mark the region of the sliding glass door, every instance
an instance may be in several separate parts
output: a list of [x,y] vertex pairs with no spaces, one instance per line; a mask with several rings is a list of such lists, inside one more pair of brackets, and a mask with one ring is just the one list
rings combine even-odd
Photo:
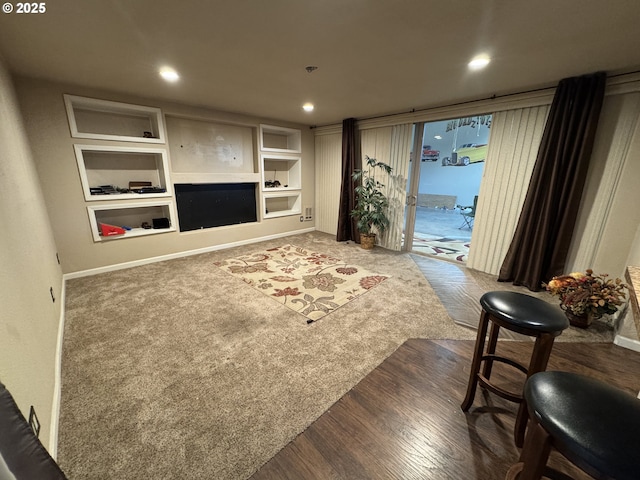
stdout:
[[491,117],[487,115],[435,122],[415,124],[413,140],[412,156],[405,214],[404,250],[438,256],[445,259],[466,262],[474,223],[478,194],[488,147]]

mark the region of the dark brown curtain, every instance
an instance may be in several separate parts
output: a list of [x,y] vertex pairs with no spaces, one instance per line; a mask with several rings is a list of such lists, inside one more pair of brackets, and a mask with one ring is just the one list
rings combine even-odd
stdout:
[[356,118],[343,119],[342,134],[342,180],[340,198],[337,235],[337,241],[346,241],[351,240],[359,242],[359,233],[356,227],[356,220],[351,217],[350,212],[355,208],[355,185],[352,179],[352,174],[357,167],[357,139]]
[[542,282],[563,273],[583,190],[604,95],[606,75],[603,71],[594,74],[564,79],[559,83],[552,103],[526,197],[513,239],[500,271],[498,280],[525,286],[532,291],[540,291]]

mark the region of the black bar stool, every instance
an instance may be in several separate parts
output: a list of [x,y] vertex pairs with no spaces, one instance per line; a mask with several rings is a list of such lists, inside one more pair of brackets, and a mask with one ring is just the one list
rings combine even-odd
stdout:
[[524,394],[532,420],[519,461],[507,473],[506,480],[539,480],[542,476],[559,475],[563,478],[568,477],[545,465],[552,447],[575,465],[596,479],[637,480],[640,475],[640,400],[626,392],[591,378],[569,372],[541,372],[530,377],[525,386]]
[[[568,320],[560,308],[554,306],[540,299],[521,293],[505,291],[492,291],[484,294],[480,300],[482,308],[466,396],[461,406],[463,411],[468,411],[474,400],[478,382],[495,394],[510,401],[520,404],[516,420],[514,435],[515,443],[520,448],[523,444],[528,418],[527,408],[523,401],[522,392],[510,392],[491,383],[490,379],[493,362],[500,362],[511,366],[525,373],[527,378],[536,373],[545,370],[549,359],[555,338],[570,325]],[[535,342],[528,367],[513,359],[497,355],[496,348],[500,327],[528,336],[535,337]],[[485,351],[485,344],[488,326],[491,321],[489,340]]]

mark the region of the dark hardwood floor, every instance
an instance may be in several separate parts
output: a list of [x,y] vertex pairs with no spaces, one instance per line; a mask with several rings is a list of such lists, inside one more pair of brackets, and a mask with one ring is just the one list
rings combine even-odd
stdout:
[[[502,479],[520,454],[513,442],[513,431],[516,406],[479,388],[474,404],[469,413],[463,413],[459,407],[466,391],[473,346],[473,341],[411,339],[368,375],[306,430],[252,476],[252,480],[275,479]],[[624,389],[636,396],[640,390],[640,354],[611,344],[556,343],[547,369],[572,371],[595,377]],[[498,352],[522,359],[529,359],[532,342],[499,341]],[[516,386],[524,377],[513,369],[496,365],[493,371],[503,386]],[[554,453],[550,461],[554,466],[577,479],[590,478]]]

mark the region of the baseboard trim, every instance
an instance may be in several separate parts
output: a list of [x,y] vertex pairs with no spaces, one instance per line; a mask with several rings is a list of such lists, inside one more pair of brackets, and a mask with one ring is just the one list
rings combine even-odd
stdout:
[[640,352],[640,341],[626,337],[618,335],[616,335],[613,343],[619,346],[635,351]]
[[249,239],[192,250],[143,259],[86,270],[68,273],[63,275],[64,280],[79,278],[138,266],[194,255],[246,245],[274,239],[286,237],[299,234],[312,232],[316,230],[314,226],[310,228],[304,229]]
[[64,275],[61,282],[60,297],[60,310],[58,330],[55,360],[54,383],[54,389],[52,405],[49,444],[49,453],[53,459],[57,459],[58,437],[61,399],[61,393],[62,381],[61,377],[62,359],[62,352],[64,335],[65,315],[65,309],[66,287]]

